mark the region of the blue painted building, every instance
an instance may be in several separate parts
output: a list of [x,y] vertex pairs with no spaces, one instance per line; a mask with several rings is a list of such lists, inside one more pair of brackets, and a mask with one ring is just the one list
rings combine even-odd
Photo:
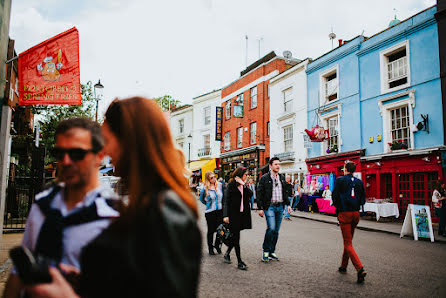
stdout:
[[331,173],[339,176],[345,160],[353,160],[357,165],[358,175],[365,181],[367,198],[388,199],[399,204],[400,214],[404,214],[408,203],[430,205],[432,181],[443,178],[442,155],[445,143],[444,136],[437,25],[435,19],[436,5],[400,22],[393,20],[389,28],[370,37],[358,36],[310,63],[307,69],[308,115],[308,128],[318,124],[328,130],[328,139],[319,143],[313,143],[307,162],[309,172],[313,175]]

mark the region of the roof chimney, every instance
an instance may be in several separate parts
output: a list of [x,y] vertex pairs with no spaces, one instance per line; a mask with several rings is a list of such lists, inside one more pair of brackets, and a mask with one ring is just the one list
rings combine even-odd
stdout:
[[339,45],[340,46],[342,46],[343,42],[343,40],[342,39],[338,39]]

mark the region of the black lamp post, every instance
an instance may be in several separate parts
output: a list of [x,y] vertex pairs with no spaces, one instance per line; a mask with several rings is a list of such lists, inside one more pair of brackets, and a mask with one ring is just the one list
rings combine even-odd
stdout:
[[192,136],[190,132],[187,138],[188,138],[188,162],[190,165],[190,157],[191,149],[190,151]]
[[[98,119],[98,103],[102,94],[102,89],[105,87],[101,84],[100,79],[97,81],[99,82],[94,85],[94,95],[96,102],[96,110],[95,121],[99,120]],[[98,88],[98,95],[96,95],[97,90]]]

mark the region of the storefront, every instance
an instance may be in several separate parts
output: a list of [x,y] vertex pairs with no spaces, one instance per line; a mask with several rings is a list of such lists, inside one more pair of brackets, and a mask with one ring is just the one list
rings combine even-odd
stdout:
[[442,152],[439,147],[432,149],[395,152],[384,155],[368,156],[361,158],[363,178],[366,190],[366,196],[367,200],[380,199],[387,201],[397,203],[399,208],[400,218],[405,216],[408,204],[414,204],[430,206],[434,221],[438,221],[432,209],[432,204],[431,200],[433,188],[432,187],[433,182],[437,180],[443,180],[444,176],[442,161]]
[[191,178],[197,180],[200,178],[204,181],[204,176],[207,171],[212,171],[216,172],[219,171],[220,161],[221,160],[217,158],[215,159],[207,159],[192,161],[188,163],[187,167],[191,173],[192,173]]
[[227,179],[236,168],[242,166],[248,168],[249,174],[256,178],[256,182],[259,171],[260,152],[264,150],[264,146],[258,145],[260,146],[254,146],[221,154],[221,162],[222,178]]
[[358,178],[361,178],[359,173],[361,172],[361,168],[360,159],[364,154],[365,150],[364,149],[358,150],[323,156],[306,159],[307,167],[310,176],[315,175],[319,175],[323,174],[326,175],[333,174],[337,177],[342,176],[343,172],[342,170],[344,166],[346,161],[353,161],[356,165],[356,170]]

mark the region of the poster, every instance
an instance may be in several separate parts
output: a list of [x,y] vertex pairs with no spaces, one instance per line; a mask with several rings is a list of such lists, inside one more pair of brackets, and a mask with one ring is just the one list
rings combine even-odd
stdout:
[[233,117],[235,117],[242,118],[243,116],[243,106],[241,105],[234,105],[233,108]]
[[429,206],[409,204],[407,209],[406,214],[400,235],[401,238],[405,235],[413,235],[415,241],[419,238],[427,238],[434,242],[434,235],[433,233],[431,215]]
[[79,35],[77,29],[74,27],[43,42],[19,54],[19,72],[20,76],[19,85],[19,105],[54,104],[66,104],[77,105],[81,104],[80,76],[79,63]]

